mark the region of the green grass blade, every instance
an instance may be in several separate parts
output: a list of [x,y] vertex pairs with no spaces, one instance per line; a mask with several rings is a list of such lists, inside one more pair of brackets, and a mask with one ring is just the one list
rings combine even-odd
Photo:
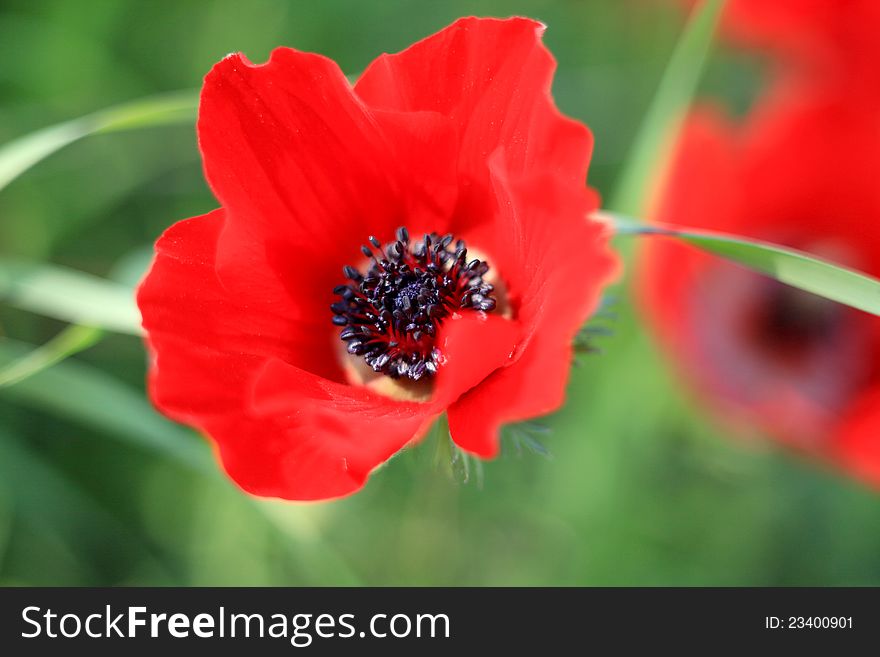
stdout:
[[0,367],[0,388],[18,383],[56,364],[73,355],[91,347],[99,341],[103,334],[98,328],[74,325],[66,328],[53,338],[41,346],[36,348],[4,367]]
[[185,91],[158,95],[114,106],[82,117],[44,128],[16,139],[0,147],[0,191],[34,165],[64,147],[82,138],[90,135],[137,128],[181,123],[194,122],[198,103],[197,92]]
[[109,331],[141,335],[140,315],[135,303],[132,288],[91,275],[55,265],[28,263],[0,258],[0,301],[14,307],[73,323],[97,327]]
[[675,49],[634,142],[632,149],[608,204],[609,209],[631,215],[640,215],[644,210],[644,205],[652,177],[662,171],[674,143],[694,94],[710,50],[714,34],[725,0],[706,0],[693,13]]
[[861,272],[827,261],[797,250],[762,241],[703,230],[685,229],[669,225],[643,224],[634,220],[609,213],[597,213],[597,217],[610,222],[618,235],[637,235],[658,236],[677,239],[752,269],[789,285],[880,317],[880,281]]

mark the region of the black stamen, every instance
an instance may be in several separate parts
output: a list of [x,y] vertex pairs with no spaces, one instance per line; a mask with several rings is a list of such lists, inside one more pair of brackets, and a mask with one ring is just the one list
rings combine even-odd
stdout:
[[414,381],[436,374],[442,355],[433,343],[439,325],[455,311],[463,309],[490,312],[496,307],[496,300],[490,296],[493,287],[482,279],[489,270],[489,264],[476,259],[467,262],[466,244],[460,239],[453,244],[453,235],[428,235],[411,245],[409,231],[401,226],[396,232],[396,240],[385,246],[373,235],[367,241],[378,253],[363,245],[360,250],[371,261],[364,275],[347,264],[342,270],[351,283],[337,286],[332,291],[342,299],[331,305],[334,325],[345,327],[339,334],[349,353],[361,356],[377,372],[396,378],[407,378]]
[[344,265],[343,272],[345,277],[353,281],[359,282],[363,278],[360,274],[355,268],[348,265]]

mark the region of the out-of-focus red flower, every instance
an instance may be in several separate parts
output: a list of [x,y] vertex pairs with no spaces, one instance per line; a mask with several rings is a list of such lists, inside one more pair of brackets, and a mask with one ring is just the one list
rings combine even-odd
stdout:
[[[697,392],[727,420],[759,427],[791,447],[835,462],[874,484],[880,484],[880,332],[880,321],[875,317],[791,288],[680,244],[658,241],[646,245],[640,276],[642,300],[661,342]],[[845,97],[775,98],[742,127],[736,128],[714,111],[700,110],[688,122],[656,215],[662,221],[766,239],[817,254],[880,276],[880,187],[876,184],[880,163],[880,120]]]
[[488,20],[465,19],[395,55],[379,56],[352,87],[335,63],[319,55],[278,48],[265,65],[254,66],[239,54],[227,56],[205,78],[197,130],[207,178],[223,208],[173,225],[156,244],[156,260],[138,295],[152,360],[149,378],[150,396],[165,414],[209,433],[231,478],[252,494],[293,499],[320,499],[348,494],[361,487],[372,470],[425,431],[446,410],[452,437],[465,450],[486,458],[498,452],[499,426],[552,411],[562,404],[574,335],[596,304],[601,288],[616,268],[603,227],[586,219],[598,200],[584,185],[592,144],[588,128],[559,114],[549,94],[555,62],[541,42],[543,26],[529,19]]
[[721,32],[741,45],[760,48],[780,55],[784,58],[787,71],[795,72],[801,81],[859,88],[863,91],[877,95],[880,84],[880,41],[876,36],[880,28],[880,3],[875,0],[728,0],[725,5]]

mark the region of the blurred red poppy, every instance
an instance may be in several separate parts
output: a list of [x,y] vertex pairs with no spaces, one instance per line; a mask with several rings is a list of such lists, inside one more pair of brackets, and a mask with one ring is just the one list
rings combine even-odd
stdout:
[[156,244],[156,260],[138,295],[152,359],[148,385],[155,404],[167,415],[209,433],[230,476],[250,493],[292,499],[318,499],[344,495],[359,489],[373,469],[423,433],[446,410],[452,437],[460,447],[484,458],[497,454],[500,426],[550,412],[562,404],[573,339],[616,267],[603,227],[586,219],[598,200],[584,185],[592,144],[588,128],[559,114],[549,94],[555,61],[541,43],[542,25],[527,19],[465,19],[395,55],[381,55],[352,87],[334,62],[318,55],[277,48],[266,65],[254,66],[238,53],[224,58],[205,78],[197,130],[206,176],[222,208],[173,225]]
[[[880,437],[874,429],[880,424],[880,321],[873,316],[827,301],[677,244],[657,241],[646,246],[640,276],[642,301],[661,341],[698,393],[727,420],[759,427],[790,447],[834,461],[874,484],[880,484]],[[817,254],[880,276],[880,191],[875,178],[880,166],[880,120],[845,97],[776,98],[757,111],[744,126],[737,128],[711,109],[695,113],[687,125],[655,217],[662,221],[766,239]]]
[[875,0],[729,0],[725,5],[722,28],[726,35],[743,45],[759,47],[783,56],[787,72],[793,72],[801,82],[828,84],[859,89],[877,95],[880,85],[877,64],[880,59],[880,41],[876,37],[880,24],[880,3]]

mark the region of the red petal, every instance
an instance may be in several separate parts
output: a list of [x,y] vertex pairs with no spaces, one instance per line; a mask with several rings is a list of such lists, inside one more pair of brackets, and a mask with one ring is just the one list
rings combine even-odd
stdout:
[[724,27],[731,36],[749,46],[763,46],[789,56],[789,64],[796,65],[794,72],[802,74],[808,85],[830,81],[844,83],[848,93],[868,91],[876,98],[877,86],[877,61],[880,54],[876,33],[880,23],[880,5],[874,0],[737,0],[726,5],[724,20]]
[[[218,210],[206,215],[179,222],[167,230],[156,244],[156,260],[138,292],[138,303],[143,313],[143,323],[154,351],[158,353],[157,404],[172,412],[189,407],[199,408],[201,412],[221,412],[236,393],[228,387],[240,379],[249,360],[279,357],[326,376],[343,377],[331,356],[334,336],[330,322],[323,322],[320,328],[292,320],[292,307],[262,303],[259,299],[234,297],[220,284],[214,269],[214,252],[223,225],[224,211]],[[206,371],[201,370],[189,361],[197,361]]]
[[359,245],[372,235],[391,240],[395,228],[413,218],[414,225],[431,223],[433,230],[443,231],[456,199],[455,152],[457,142],[451,122],[438,114],[426,112],[403,116],[393,112],[373,112],[356,97],[336,64],[323,57],[282,48],[274,51],[268,63],[254,67],[240,55],[230,55],[215,66],[205,80],[200,106],[199,137],[209,183],[228,214],[218,253],[218,272],[229,290],[272,300],[296,297],[299,317],[325,316],[331,288],[340,278],[340,266],[359,258]]
[[523,328],[519,323],[505,319],[497,315],[486,315],[468,310],[460,317],[444,324],[438,336],[437,345],[444,357],[446,363],[437,373],[433,401],[444,408],[476,386],[482,386],[485,378],[497,369],[510,364],[523,340]]
[[875,388],[864,393],[854,405],[852,411],[839,428],[835,439],[828,450],[833,458],[846,470],[875,487],[880,487],[880,422],[880,388]]
[[[173,418],[205,430],[217,442],[230,476],[247,490],[256,494],[284,496],[287,489],[278,466],[264,461],[258,469],[226,461],[227,443],[243,439],[254,446],[254,464],[262,453],[279,452],[278,429],[273,418],[250,418],[245,407],[253,378],[269,359],[278,358],[326,376],[342,378],[329,341],[336,338],[328,322],[322,331],[292,320],[285,309],[231,296],[218,280],[214,268],[214,251],[223,223],[223,210],[174,224],[157,242],[155,263],[137,293],[153,361],[150,373],[150,394],[158,408]],[[352,488],[350,482],[341,482],[327,476],[326,495],[340,494]]]
[[[498,263],[511,292],[517,320],[523,327],[523,337],[512,364],[496,372],[449,409],[450,428],[453,438],[460,447],[484,457],[493,457],[499,449],[498,433],[502,424],[524,420],[556,410],[562,405],[572,357],[572,340],[598,302],[601,288],[616,272],[617,260],[607,249],[606,228],[586,218],[597,206],[595,195],[547,177],[510,185],[498,180],[497,185],[508,194],[511,202],[502,205],[507,211],[499,214],[499,223],[488,229],[503,235],[505,248],[492,252],[493,263]],[[489,237],[476,235],[475,243],[493,244]]]
[[250,413],[255,422],[265,422],[273,425],[274,433],[270,440],[253,441],[247,434],[230,434],[222,446],[224,460],[230,470],[251,473],[254,480],[264,482],[275,478],[272,495],[290,499],[318,499],[348,494],[360,488],[371,471],[424,432],[439,412],[433,405],[397,402],[363,387],[334,383],[277,359],[267,362],[256,376],[250,394]]
[[281,481],[273,495],[298,499],[312,499],[345,494],[361,487],[371,471],[413,440],[418,439],[448,404],[508,361],[515,347],[519,329],[515,323],[499,318],[470,313],[446,323],[437,344],[447,360],[438,373],[434,397],[427,403],[394,401],[365,387],[343,385],[323,379],[276,359],[268,362],[255,379],[250,398],[252,415],[274,422],[276,433],[271,443],[255,442],[246,435],[231,436],[220,445],[230,472],[241,469],[253,473],[254,479],[265,479],[265,471],[277,471]]
[[551,172],[577,184],[584,184],[592,146],[592,138],[586,126],[561,116],[549,93],[556,62],[540,40],[545,26],[533,20],[516,18],[506,20],[465,18],[395,55],[382,55],[371,64],[355,85],[357,94],[371,106],[404,111],[435,111],[452,118],[461,136],[460,171],[481,180],[487,175],[486,158],[500,146],[505,147],[505,163],[512,175],[534,170]]

